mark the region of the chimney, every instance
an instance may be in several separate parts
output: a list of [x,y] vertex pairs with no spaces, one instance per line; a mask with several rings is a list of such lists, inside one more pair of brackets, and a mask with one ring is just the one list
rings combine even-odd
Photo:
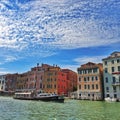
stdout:
[[37,63],[37,68],[39,65],[39,63]]

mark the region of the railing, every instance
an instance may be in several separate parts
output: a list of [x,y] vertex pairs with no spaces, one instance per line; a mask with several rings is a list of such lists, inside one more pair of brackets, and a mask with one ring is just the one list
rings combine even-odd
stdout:
[[120,85],[120,82],[114,82],[111,84],[115,86]]

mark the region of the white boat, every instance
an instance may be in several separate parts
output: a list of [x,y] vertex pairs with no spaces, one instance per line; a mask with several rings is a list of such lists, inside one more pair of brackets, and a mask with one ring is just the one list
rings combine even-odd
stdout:
[[64,102],[64,97],[63,96],[55,95],[57,94],[44,93],[40,93],[36,95],[31,93],[32,92],[21,92],[23,93],[19,92],[21,93],[15,93],[14,98],[14,99],[27,100],[35,100],[48,101],[62,102]]
[[118,99],[114,98],[107,97],[106,99],[105,97],[105,101],[110,102],[116,102],[117,100]]

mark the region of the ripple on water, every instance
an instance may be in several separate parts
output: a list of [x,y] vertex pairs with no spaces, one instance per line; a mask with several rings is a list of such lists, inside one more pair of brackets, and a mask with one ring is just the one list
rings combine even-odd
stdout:
[[15,100],[11,98],[7,97],[0,97],[0,120],[119,120],[120,116],[120,103],[112,103],[112,104],[104,102],[87,101],[71,100],[66,100],[65,103],[44,102],[40,101],[25,101]]

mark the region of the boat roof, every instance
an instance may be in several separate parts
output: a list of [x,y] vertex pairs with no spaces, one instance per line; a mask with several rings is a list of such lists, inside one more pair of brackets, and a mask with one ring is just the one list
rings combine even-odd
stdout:
[[31,94],[31,92],[22,92],[20,93],[14,93],[17,94]]

